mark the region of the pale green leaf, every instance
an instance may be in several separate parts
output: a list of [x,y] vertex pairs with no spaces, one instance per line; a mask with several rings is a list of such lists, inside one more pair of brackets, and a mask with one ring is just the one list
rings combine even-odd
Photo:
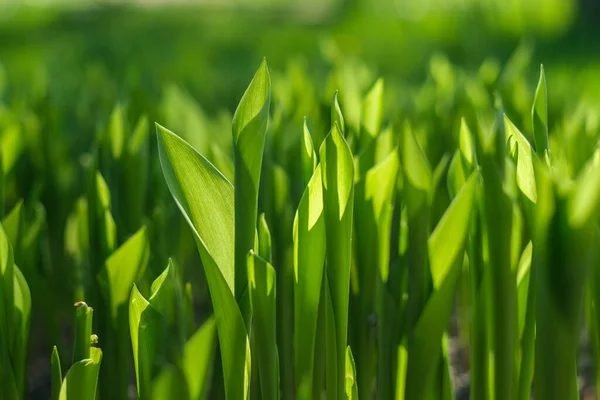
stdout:
[[444,214],[428,240],[430,267],[433,283],[436,289],[440,287],[450,270],[462,257],[465,243],[469,229],[469,219],[473,206],[474,195],[478,177],[478,173],[474,171],[469,178],[449,207]]
[[346,373],[345,376],[345,390],[346,398],[350,400],[358,400],[358,391],[356,379],[356,367],[353,355],[350,346],[348,346],[346,351],[345,366]]
[[363,102],[361,123],[364,133],[368,135],[371,139],[378,135],[381,129],[383,110],[384,83],[383,78],[379,78],[368,91]]
[[94,400],[96,397],[96,389],[98,381],[98,376],[102,358],[102,351],[98,348],[91,348],[90,354],[90,358],[81,360],[73,364],[69,370],[63,382],[60,393],[60,400]]
[[534,136],[536,151],[539,158],[543,159],[547,156],[548,148],[548,120],[547,89],[544,69],[543,65],[540,65],[540,76],[536,90],[531,113],[534,132]]
[[[233,256],[234,252],[234,210],[233,187],[210,163],[183,140],[164,128],[157,126],[160,159],[162,170],[172,195],[193,232],[204,268],[216,318],[223,368],[226,395],[229,400],[247,398],[248,394],[250,371],[250,352],[248,335],[242,313],[234,295],[235,277]],[[252,240],[256,229],[253,227]],[[248,276],[243,276],[246,281]]]
[[149,240],[146,228],[142,227],[130,238],[113,253],[107,259],[98,275],[98,280],[102,291],[109,304],[112,318],[116,323],[119,307],[127,303],[133,283],[143,275],[147,266],[150,254]]
[[187,382],[189,395],[191,400],[200,400],[206,398],[210,382],[209,381],[211,374],[215,351],[215,320],[212,316],[199,328],[185,344],[183,352],[183,367]]
[[514,154],[517,164],[517,175],[516,177],[517,185],[526,198],[535,204],[537,201],[537,192],[533,162],[537,158],[531,146],[525,137],[505,114],[505,120],[506,134],[509,151]]

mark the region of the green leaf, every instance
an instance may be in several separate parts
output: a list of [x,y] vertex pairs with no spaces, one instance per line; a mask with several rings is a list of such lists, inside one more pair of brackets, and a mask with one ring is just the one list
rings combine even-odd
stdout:
[[179,367],[177,368],[169,364],[154,381],[152,387],[152,399],[159,400],[167,399],[171,398],[179,400],[186,400],[191,399],[186,382],[186,377]]
[[377,259],[381,276],[385,282],[389,274],[389,239],[384,237],[389,233],[386,228],[390,222],[397,179],[400,166],[398,153],[396,149],[384,159],[368,171],[365,178],[365,199],[372,209],[372,216],[377,227],[376,235],[378,236],[377,245],[380,246]]
[[90,348],[90,353],[89,358],[80,360],[73,364],[69,370],[63,382],[60,392],[59,400],[94,400],[96,396],[96,390],[102,355],[102,351],[98,348]]
[[473,142],[473,137],[469,128],[464,118],[461,118],[461,123],[459,135],[459,149],[464,169],[465,167],[470,171],[475,165],[475,148]]
[[149,147],[149,123],[146,115],[139,118],[132,134],[128,140],[126,152],[122,160],[121,172],[122,176],[122,189],[126,194],[119,199],[124,203],[121,209],[121,216],[125,221],[128,232],[135,230],[141,224],[146,211],[147,200],[149,193],[148,189],[149,185],[150,154]]
[[160,162],[168,186],[179,208],[193,232],[204,268],[213,305],[216,319],[222,358],[226,395],[228,399],[245,399],[248,395],[250,368],[249,342],[244,320],[235,298],[235,275],[243,273],[234,270],[234,210],[233,187],[209,162],[178,136],[164,128],[157,126]]
[[317,322],[319,306],[320,296],[324,268],[325,254],[325,230],[323,214],[323,189],[321,175],[321,168],[317,167],[314,172],[301,199],[295,216],[293,228],[293,252],[295,284],[294,289],[294,338],[296,395],[298,399],[310,399],[313,394],[313,382],[314,352],[317,330]]
[[234,250],[233,186],[215,169],[213,165],[182,139],[165,128],[157,125],[160,160],[164,175],[170,190],[179,208],[201,242],[202,246],[214,261],[232,293],[234,293],[234,263],[233,256]]
[[509,152],[514,155],[517,166],[517,175],[516,177],[517,185],[526,198],[534,204],[537,202],[537,190],[534,171],[534,159],[537,158],[531,146],[525,137],[505,114],[505,119],[506,133]]
[[403,167],[405,172],[406,178],[413,187],[423,192],[428,193],[431,191],[433,184],[433,179],[431,167],[427,159],[416,140],[412,131],[407,124],[403,137],[402,156]]
[[187,382],[189,395],[191,400],[199,400],[207,398],[210,381],[209,380],[212,369],[212,365],[214,357],[215,341],[215,320],[212,316],[199,328],[185,344],[183,352],[183,367]]
[[117,321],[118,310],[120,306],[127,303],[131,292],[131,287],[136,280],[143,276],[147,266],[150,254],[149,238],[145,227],[142,227],[112,254],[105,262],[103,267],[98,275],[99,284],[104,296],[108,303],[113,321]]
[[274,268],[265,260],[250,251],[248,257],[248,283],[252,316],[252,331],[257,350],[256,354],[262,398],[275,400],[279,398],[279,365],[276,338],[276,276]]
[[317,165],[317,157],[315,152],[313,143],[312,138],[307,125],[306,116],[304,119],[303,131],[301,147],[301,158],[302,166],[303,182],[304,186],[308,185],[309,180],[310,180]]
[[2,171],[4,172],[4,176],[8,175],[12,170],[19,158],[22,154],[26,147],[25,146],[24,135],[20,126],[16,124],[12,124],[5,128],[0,134],[0,143],[2,154],[1,160],[2,164]]
[[450,198],[454,198],[464,184],[466,180],[465,172],[463,166],[461,162],[461,156],[458,150],[456,150],[450,162],[447,177],[447,183],[448,191]]
[[120,159],[123,152],[124,145],[125,141],[125,136],[124,117],[122,108],[118,103],[114,108],[111,115],[109,124],[108,133],[110,141],[111,147],[111,152],[113,159],[118,160]]
[[2,221],[2,225],[6,234],[8,238],[15,248],[15,252],[19,253],[20,242],[24,234],[25,227],[24,225],[25,221],[23,200],[21,198],[8,214],[7,214]]
[[436,368],[439,362],[442,350],[441,343],[443,335],[447,328],[451,316],[454,294],[460,276],[465,244],[468,231],[470,216],[472,210],[478,173],[474,172],[453,201],[436,227],[428,242],[431,274],[434,286],[433,292],[430,296],[417,322],[412,340],[409,344],[406,384],[406,399],[425,399],[432,384]]
[[450,270],[456,262],[462,260],[462,255],[464,251],[464,246],[469,229],[469,218],[473,205],[473,201],[478,175],[475,171],[471,175],[441,219],[432,233],[428,242],[430,267],[434,288],[438,288],[446,278]]
[[356,379],[356,367],[353,355],[350,346],[348,346],[346,351],[345,366],[346,373],[345,376],[345,392],[347,399],[352,400],[358,400],[358,391]]
[[13,368],[18,390],[22,393],[24,389],[27,367],[27,360],[29,332],[31,317],[31,293],[26,281],[22,273],[18,267],[14,264],[14,302],[13,321],[16,335],[13,340],[13,350],[12,352]]
[[547,94],[547,88],[543,65],[540,65],[540,76],[536,90],[531,113],[534,132],[534,137],[537,156],[541,159],[545,159],[548,155],[548,117]]
[[75,303],[76,310],[73,355],[73,363],[90,358],[90,339],[92,332],[93,308],[88,306],[85,302],[80,301],[80,302]]
[[590,160],[578,177],[572,194],[569,199],[568,209],[569,217],[569,225],[574,229],[580,229],[591,222],[598,213],[600,205],[600,165],[599,165]]
[[56,345],[53,348],[51,359],[51,400],[59,400],[62,383],[62,374],[60,360]]
[[272,262],[271,239],[271,235],[266,219],[264,212],[259,216],[258,225],[258,241],[259,239],[258,253],[261,258],[270,263]]
[[168,259],[168,264],[164,271],[154,280],[151,286],[151,295],[148,301],[167,321],[172,322],[177,316],[176,310],[178,298],[181,298],[181,287],[179,286],[179,282],[176,276],[176,270],[175,265],[172,259]]
[[151,398],[152,386],[152,374],[154,362],[157,351],[157,347],[161,341],[162,326],[164,325],[163,319],[159,312],[144,298],[134,284],[130,296],[129,319],[129,325],[133,352],[133,356],[136,375],[137,389],[138,398],[143,400]]
[[338,100],[338,91],[336,90],[333,96],[331,106],[331,125],[332,129],[337,122],[339,128],[344,135],[345,131],[345,123],[344,119]]
[[336,382],[336,392],[341,394],[344,390],[345,372],[345,354],[347,342],[348,311],[352,240],[352,231],[354,196],[354,163],[351,151],[336,123],[322,144],[320,154],[323,184],[323,197],[327,252],[326,257],[326,268],[329,280],[332,304],[335,320],[336,350],[336,363],[337,367]]
[[362,109],[362,115],[361,124],[363,129],[363,133],[367,134],[368,139],[362,139],[364,143],[368,143],[368,141],[373,140],[379,133],[381,129],[383,110],[384,83],[383,78],[379,78],[369,90],[364,99]]
[[[239,302],[247,284],[246,259],[247,252],[254,247],[256,227],[259,187],[267,124],[269,117],[270,100],[271,96],[271,82],[266,60],[263,61],[242,98],[234,115],[232,128],[234,141],[235,169],[235,267],[236,270],[234,295]],[[248,321],[247,311],[243,309],[244,320]]]

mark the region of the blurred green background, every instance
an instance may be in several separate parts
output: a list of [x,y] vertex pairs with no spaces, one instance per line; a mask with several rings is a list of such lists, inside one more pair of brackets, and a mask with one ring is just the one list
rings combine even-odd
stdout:
[[[385,78],[385,119],[396,121],[406,114],[421,122],[425,129],[454,131],[460,99],[465,92],[472,104],[490,107],[487,91],[491,86],[502,91],[508,116],[526,132],[531,132],[529,115],[540,63],[544,63],[548,83],[550,127],[586,126],[586,130],[597,132],[600,125],[597,108],[600,103],[600,6],[596,0],[219,0],[186,1],[178,0],[86,1],[80,0],[0,0],[0,143],[5,150],[2,162],[7,176],[6,207],[8,211],[23,197],[30,220],[36,220],[36,204],[43,204],[45,215],[37,258],[23,270],[32,289],[34,308],[29,390],[32,398],[45,398],[50,343],[69,343],[59,326],[70,320],[77,278],[69,275],[69,266],[78,262],[70,251],[68,220],[84,191],[86,156],[104,145],[101,138],[115,120],[115,105],[125,113],[126,129],[132,128],[142,114],[151,122],[158,121],[186,138],[198,149],[210,148],[210,140],[229,150],[231,116],[261,58],[266,56],[273,75],[273,129],[300,131],[304,114],[317,124],[313,134],[322,138],[327,130],[317,122],[325,120],[331,95],[338,88],[344,112],[352,125],[352,109],[379,75]],[[192,239],[173,205],[156,162],[152,161],[145,208],[131,223],[118,211],[127,208],[126,190],[120,190],[121,180],[101,159],[100,168],[109,185],[117,220],[119,244],[148,219],[153,240],[150,277],[159,274],[172,254],[181,264],[199,265]],[[200,305],[209,303],[202,277],[192,278]],[[290,190],[296,200],[302,192],[301,182],[293,182]],[[441,150],[428,149],[430,161],[439,162]],[[271,155],[280,165],[294,164],[279,154]],[[277,148],[294,149],[281,134]],[[188,268],[185,275],[201,274],[200,269]],[[154,142],[148,152],[156,158]],[[45,306],[53,311],[43,318]],[[64,311],[55,319],[55,309]]]

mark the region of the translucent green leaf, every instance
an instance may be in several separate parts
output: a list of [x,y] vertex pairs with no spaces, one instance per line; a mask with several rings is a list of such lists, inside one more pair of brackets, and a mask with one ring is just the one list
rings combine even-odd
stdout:
[[457,194],[466,181],[466,177],[461,160],[461,156],[458,149],[454,154],[450,162],[449,168],[447,176],[447,185],[450,198],[454,198]]
[[168,264],[164,271],[154,280],[151,286],[151,295],[148,301],[167,321],[173,321],[176,316],[175,308],[177,307],[177,300],[181,293],[180,292],[179,282],[176,276],[175,265],[172,259],[169,259]]
[[464,246],[469,229],[469,218],[473,205],[473,201],[478,175],[475,171],[469,178],[447,210],[435,228],[428,241],[429,251],[430,268],[433,282],[436,289],[442,284],[450,270],[457,261],[462,259],[462,255],[464,251]]
[[350,400],[358,400],[358,391],[356,379],[356,367],[353,355],[350,346],[347,347],[345,362],[345,368],[346,372],[345,377],[345,390],[346,398]]
[[133,356],[136,375],[137,389],[138,398],[143,400],[151,398],[153,366],[157,351],[157,347],[161,342],[162,327],[164,323],[163,319],[159,312],[144,298],[134,284],[131,292],[129,312],[129,325],[133,352]]
[[2,169],[5,175],[9,174],[23,152],[25,150],[24,135],[21,128],[16,124],[10,125],[3,130],[0,135],[0,142],[2,154],[1,163],[2,161]]
[[[395,192],[398,172],[400,166],[398,153],[395,149],[385,158],[379,163],[372,167],[367,173],[365,179],[365,201],[371,209],[368,218],[372,218],[377,231],[372,234],[376,237],[375,246],[384,246],[378,252],[377,260],[382,279],[386,282],[389,272],[389,238],[386,243],[385,237],[388,232],[386,228],[390,222],[391,215],[390,211]],[[358,210],[358,200],[356,206]]]
[[250,251],[248,258],[248,283],[252,316],[252,326],[253,338],[257,351],[256,355],[261,389],[262,398],[274,400],[279,399],[279,365],[276,338],[276,276],[274,268],[265,260]]
[[233,214],[234,190],[233,186],[215,169],[213,165],[182,139],[165,128],[157,125],[160,161],[168,185],[175,200],[208,254],[214,261],[232,293],[234,293],[234,218]]
[[463,163],[465,168],[473,168],[475,164],[475,150],[473,142],[473,137],[469,128],[464,118],[461,118],[461,123],[459,135],[459,149]]
[[111,152],[113,159],[117,160],[121,158],[123,151],[125,140],[125,136],[124,117],[122,108],[118,103],[114,108],[111,115],[109,125],[108,132],[111,148]]
[[200,400],[208,397],[207,396],[210,382],[209,381],[212,369],[212,363],[214,358],[215,340],[215,320],[212,316],[199,328],[185,344],[183,352],[183,367],[187,382],[189,395],[191,400]]
[[143,275],[146,269],[150,255],[149,238],[145,227],[142,227],[112,254],[107,259],[98,275],[99,284],[104,296],[108,301],[112,318],[116,323],[118,312],[118,308],[122,305],[127,303],[133,283]]
[[186,382],[186,377],[179,367],[177,368],[169,364],[154,381],[152,385],[152,399],[158,400],[169,399],[186,400],[191,399]]
[[305,116],[304,120],[302,140],[301,149],[301,156],[303,179],[303,183],[306,187],[315,170],[317,165],[317,159],[311,135],[308,129],[307,122]]
[[414,136],[410,127],[406,126],[403,136],[402,157],[403,166],[407,180],[409,181],[412,186],[424,192],[429,193],[432,187],[433,181],[432,171],[429,163],[426,157],[423,153]]
[[272,262],[271,239],[271,235],[266,219],[264,212],[259,217],[257,231],[258,229],[258,241],[259,239],[258,253],[261,258],[270,263]]
[[517,166],[517,175],[516,177],[517,185],[526,198],[535,204],[537,201],[537,191],[533,163],[536,156],[531,146],[525,137],[505,114],[505,123],[507,140],[509,151],[516,160]]
[[[234,294],[239,301],[247,285],[246,258],[248,250],[253,249],[255,238],[259,188],[262,163],[271,96],[271,82],[266,60],[263,61],[243,96],[234,115],[232,128],[234,141],[235,169],[235,267],[236,270]],[[243,319],[248,320],[245,309]]]
[[362,108],[362,118],[361,122],[364,133],[368,135],[372,139],[380,133],[383,113],[383,106],[384,84],[383,78],[379,78],[369,90],[365,97]]
[[76,362],[70,368],[63,382],[60,392],[59,400],[94,400],[96,397],[96,390],[102,355],[102,351],[98,348],[90,348],[90,357]]
[[7,236],[11,243],[13,244],[15,253],[19,254],[21,247],[21,243],[25,229],[25,218],[23,204],[23,200],[19,200],[15,206],[7,214],[2,221],[2,225]]
[[[250,367],[249,342],[244,320],[242,314],[234,296],[235,279],[234,264],[234,210],[233,187],[211,164],[188,144],[167,129],[157,126],[159,153],[162,170],[172,195],[193,232],[203,264],[214,309],[219,337],[227,399],[245,399],[248,394]],[[255,231],[254,222],[252,239]]]
[[539,158],[543,159],[547,157],[548,147],[548,117],[547,94],[547,88],[543,65],[540,65],[540,78],[536,89],[534,101],[531,113],[534,132],[534,136],[536,151]]
[[296,394],[298,399],[310,399],[313,394],[313,382],[314,352],[317,329],[317,321],[325,257],[325,230],[323,214],[323,190],[320,166],[314,172],[300,201],[293,224],[293,237],[294,249],[293,253],[295,282],[294,291],[294,338]]
[[428,242],[429,248],[430,265],[434,288],[416,324],[412,340],[409,344],[407,373],[406,380],[406,399],[421,399],[425,398],[432,384],[436,368],[439,362],[442,350],[441,343],[443,335],[447,328],[451,316],[454,294],[460,276],[466,238],[468,231],[470,216],[473,206],[475,187],[477,180],[477,172],[474,172],[453,201],[436,227]]
[[331,124],[332,128],[337,122],[339,129],[345,134],[345,124],[343,115],[338,100],[338,91],[336,90],[332,99],[331,108]]
[[592,221],[595,215],[597,215],[600,204],[600,165],[596,165],[591,159],[577,178],[576,185],[572,194],[569,199],[569,224],[574,229],[579,229]]
[[320,155],[323,184],[323,198],[327,253],[326,254],[326,268],[329,280],[333,312],[335,317],[336,357],[337,372],[336,377],[336,391],[341,394],[344,390],[345,372],[345,356],[347,341],[349,294],[351,259],[353,210],[354,202],[354,163],[351,151],[336,123],[329,134],[325,139],[320,150]]

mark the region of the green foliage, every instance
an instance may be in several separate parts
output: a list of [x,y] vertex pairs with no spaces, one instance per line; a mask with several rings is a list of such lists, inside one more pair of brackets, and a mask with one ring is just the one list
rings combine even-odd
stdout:
[[[0,383],[0,399],[23,399],[35,385],[32,365],[40,348],[55,343],[50,359],[50,399],[127,399],[134,374],[138,399],[366,399],[451,400],[468,390],[470,398],[492,400],[561,399],[578,398],[580,385],[600,387],[600,286],[598,218],[600,210],[600,151],[596,67],[581,75],[548,59],[536,83],[531,60],[548,58],[525,43],[504,63],[493,55],[476,65],[485,50],[471,44],[467,52],[436,53],[423,65],[427,44],[442,32],[452,49],[454,27],[474,25],[476,17],[445,24],[446,16],[396,27],[391,10],[374,7],[382,16],[381,25],[366,25],[359,41],[342,22],[333,38],[325,38],[319,7],[292,29],[265,23],[259,12],[246,36],[222,34],[221,23],[246,31],[232,12],[215,11],[203,16],[163,13],[157,22],[149,10],[142,19],[116,18],[109,26],[127,20],[133,33],[147,25],[160,34],[151,48],[126,35],[108,36],[92,50],[78,42],[40,50],[33,46],[39,34],[10,47],[0,40],[5,67],[0,67]],[[593,378],[581,373],[582,336],[590,343],[595,370]],[[269,55],[270,71],[265,58],[250,81],[247,67],[258,52]],[[427,41],[406,42],[419,25],[429,23]],[[342,17],[361,21],[371,8],[355,5]],[[376,50],[390,30],[398,45]],[[203,27],[202,47],[186,27]],[[71,64],[98,51],[103,53],[94,63]],[[73,302],[77,302],[73,324],[64,318]],[[0,39],[21,33],[16,29],[0,29]],[[73,56],[48,56],[69,47]],[[235,54],[235,67],[222,65]],[[72,353],[63,349],[72,335]],[[462,67],[449,61],[467,57]],[[286,57],[290,48],[304,56]],[[340,10],[327,10],[332,21]]]

